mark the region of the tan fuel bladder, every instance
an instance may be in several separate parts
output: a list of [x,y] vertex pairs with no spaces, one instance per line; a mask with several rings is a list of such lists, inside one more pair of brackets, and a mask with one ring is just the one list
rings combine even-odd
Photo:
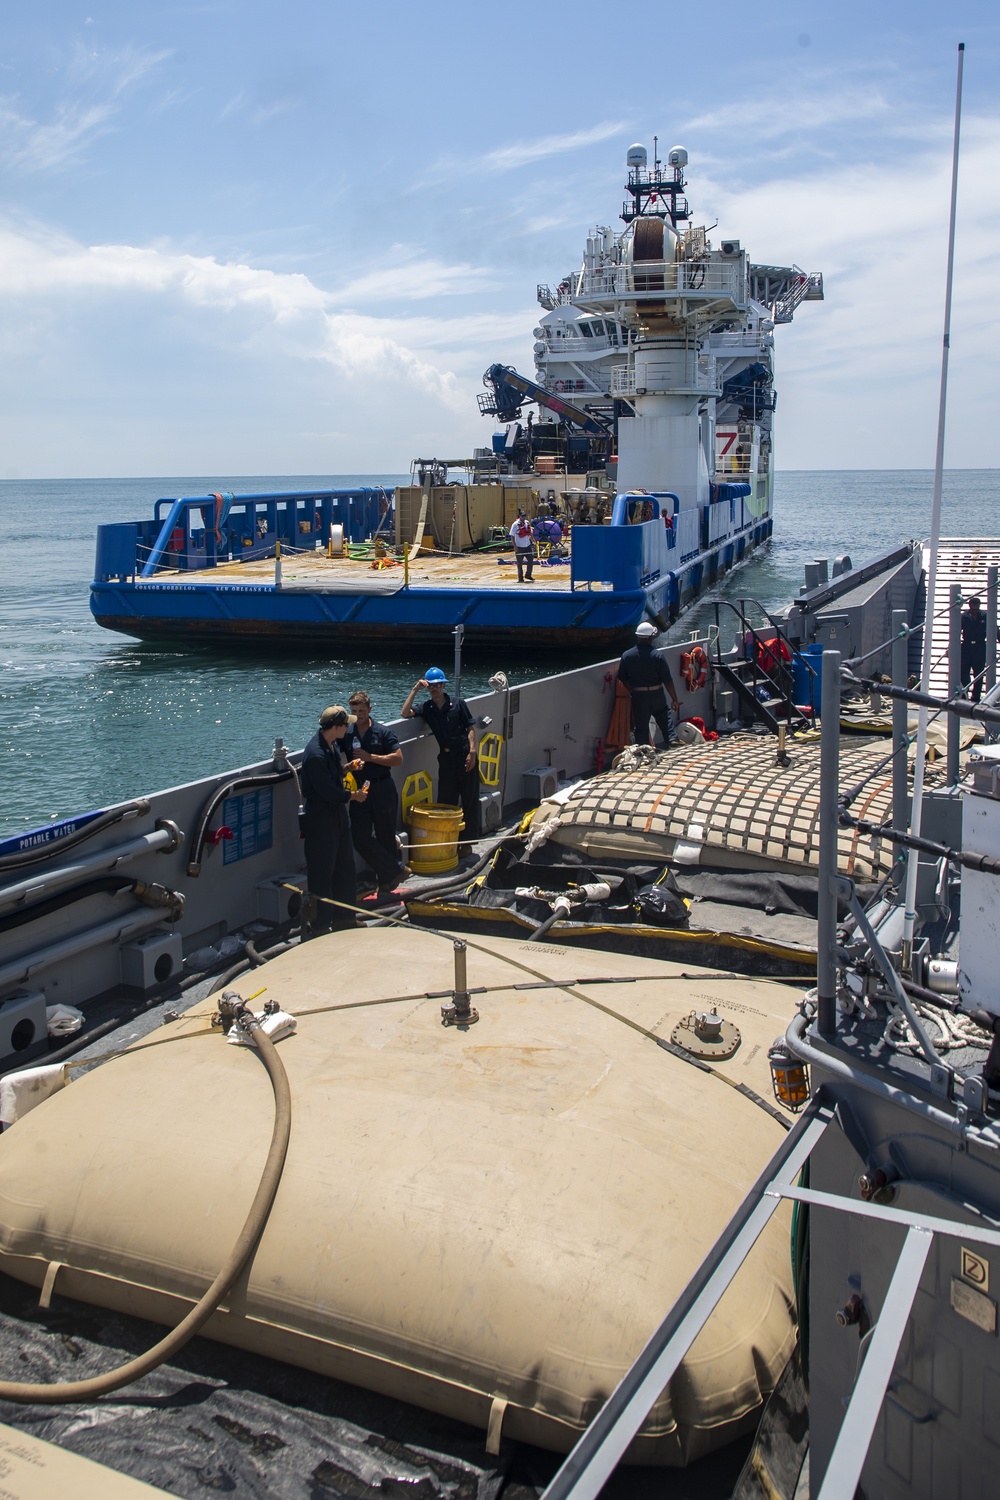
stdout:
[[[533,829],[554,818],[552,841],[582,850],[590,858],[612,857],[663,861],[677,857],[678,844],[688,851],[680,862],[738,869],[778,869],[798,873],[818,867],[819,829],[819,742],[789,740],[788,765],[777,765],[774,737],[736,734],[708,746],[677,747],[634,770],[611,771],[582,782],[540,806],[533,820]],[[840,748],[840,786],[843,793],[860,786],[850,808],[857,818],[879,823],[891,819],[892,771],[885,739],[844,739]],[[838,832],[839,871],[858,881],[875,881],[890,871],[892,844],[878,844],[849,827]]]
[[[298,1017],[298,1032],[278,1043],[294,1101],[290,1151],[274,1208],[248,1274],[205,1328],[208,1335],[480,1425],[544,1446],[566,1449],[620,1379],[784,1136],[781,1124],[735,1084],[770,1100],[766,1050],[793,1010],[794,991],[765,981],[706,977],[667,962],[487,938],[469,944],[468,979],[481,1020],[465,1031],[441,1025],[439,993],[453,982],[452,943],[427,931],[396,929],[334,933],[285,954],[243,980],[245,998],[260,990]],[[50,1098],[0,1136],[0,1269],[40,1286],[56,1261],[55,1293],[172,1324],[204,1289],[239,1232],[257,1184],[272,1128],[272,1089],[254,1049],[227,1044],[210,1025],[211,1000]],[[753,1422],[794,1341],[787,1213],[777,1213],[630,1450],[632,1460],[682,1464],[728,1441]],[[736,1053],[707,1072],[659,1045],[689,1012],[713,1007],[742,1033]]]

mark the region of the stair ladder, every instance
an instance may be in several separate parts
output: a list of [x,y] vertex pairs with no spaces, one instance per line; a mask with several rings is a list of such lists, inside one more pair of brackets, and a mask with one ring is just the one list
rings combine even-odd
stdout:
[[[792,730],[812,727],[812,721],[794,702],[791,664],[794,648],[780,624],[755,599],[735,601],[715,600],[716,622],[714,668],[720,679],[733,689],[741,706],[744,720],[762,722],[771,733],[778,734],[782,721]],[[742,655],[723,658],[719,625],[720,612],[730,610],[737,620],[737,642],[742,646]],[[752,606],[756,624],[751,624],[747,606]],[[818,707],[818,692],[812,693],[814,707]],[[811,663],[805,661],[806,669],[815,676]]]

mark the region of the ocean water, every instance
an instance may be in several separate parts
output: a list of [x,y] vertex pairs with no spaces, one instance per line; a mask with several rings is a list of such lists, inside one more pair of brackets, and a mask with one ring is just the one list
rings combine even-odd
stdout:
[[[370,690],[377,716],[395,718],[408,688],[432,663],[418,656],[387,660],[285,650],[280,653],[165,647],[136,642],[97,627],[90,614],[88,592],[98,523],[149,516],[156,498],[226,489],[240,492],[402,482],[403,476],[215,476],[158,479],[0,482],[0,836],[268,757],[276,734],[296,748],[311,735],[320,709],[362,685]],[[774,539],[725,582],[721,593],[778,608],[799,590],[806,560],[850,553],[855,564],[929,529],[932,475],[922,471],[780,472],[776,477]],[[945,475],[943,535],[995,536],[1000,471],[955,470]],[[498,666],[516,683],[572,665],[578,658],[512,658],[508,655],[484,659],[470,655],[463,666],[463,693],[482,691]],[[673,629],[677,638],[715,618],[711,604],[702,602]]]

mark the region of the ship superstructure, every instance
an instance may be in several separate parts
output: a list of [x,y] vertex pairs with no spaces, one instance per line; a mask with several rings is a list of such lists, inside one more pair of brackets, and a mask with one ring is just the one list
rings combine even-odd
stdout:
[[[101,526],[92,594],[92,611],[103,626],[141,637],[255,641],[265,638],[388,648],[448,643],[460,625],[470,646],[514,645],[528,651],[620,649],[645,617],[663,629],[772,533],[773,328],[790,320],[799,301],[823,298],[822,276],[787,267],[753,265],[737,240],[709,241],[707,228],[691,226],[684,179],[687,152],[675,146],[665,164],[638,144],[630,148],[622,231],[592,230],[579,269],[538,293],[544,312],[535,332],[534,377],[497,363],[487,369],[479,408],[504,427],[469,459],[415,459],[411,484],[389,491],[319,491],[235,496],[221,493],[163,499],[152,519]],[[512,569],[510,529],[522,508],[533,527],[541,570],[522,582]]]
[[790,322],[799,303],[824,299],[822,274],[752,263],[739,241],[725,236],[714,246],[705,227],[692,225],[684,175],[689,153],[677,145],[662,163],[655,146],[651,167],[643,144],[629,147],[622,232],[598,225],[587,237],[582,263],[553,286],[539,285],[537,295],[544,312],[534,331],[534,381],[493,365],[484,380],[491,394],[480,398],[481,410],[515,423],[526,400],[540,404],[539,418],[506,431],[504,447],[514,464],[549,473],[554,457],[568,475],[607,467],[620,492],[637,489],[675,494],[681,510],[710,504],[716,483],[747,483],[752,507],[759,516],[770,511],[772,475],[772,427],[775,402],[773,357],[775,325]]

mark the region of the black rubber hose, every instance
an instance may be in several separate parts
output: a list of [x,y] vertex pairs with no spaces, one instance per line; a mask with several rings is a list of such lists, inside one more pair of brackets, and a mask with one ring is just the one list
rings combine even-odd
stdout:
[[214,994],[251,968],[262,965],[293,946],[291,942],[283,941],[261,952],[253,949],[254,957],[248,956],[253,945],[250,939],[245,946],[245,957],[217,977],[210,994]]
[[287,1074],[272,1042],[257,1024],[249,1032],[271,1081],[274,1098],[274,1119],[270,1146],[252,1205],[236,1242],[212,1284],[175,1328],[144,1354],[105,1374],[79,1381],[46,1384],[0,1381],[0,1399],[25,1404],[72,1404],[86,1402],[136,1382],[172,1357],[195,1335],[223,1301],[253,1253],[264,1230],[280,1182],[290,1136],[292,1105]]
[[245,957],[217,977],[210,994],[214,995],[235,979],[248,971],[252,966],[251,961]]
[[0,857],[0,872],[19,868],[45,860],[74,847],[119,822],[131,813],[141,815],[151,811],[151,803],[146,799],[138,799],[118,806],[98,815],[81,828],[43,843],[35,847]]
[[187,875],[191,878],[199,877],[204,843],[210,821],[218,807],[226,798],[236,792],[271,785],[291,779],[293,774],[291,769],[282,772],[244,778],[238,778],[219,787],[211,794],[200,813],[191,844],[191,857],[187,867]]
[[930,1003],[952,1012],[957,1012],[960,1008],[960,1002],[957,997],[939,993],[901,977],[900,982],[907,993],[912,997],[926,1003]]
[[534,931],[528,936],[527,941],[532,942],[540,941],[556,923],[560,918],[562,914],[554,911],[536,927]]
[[[0,1077],[40,1066],[58,1063],[69,1059],[106,1035],[170,999],[170,993],[159,992],[84,1032],[80,1032],[61,1047],[18,1067],[0,1070]],[[182,993],[209,978],[210,971],[202,971],[182,977],[177,986]],[[217,981],[213,993],[251,966],[248,960],[243,960],[240,964],[224,972]],[[260,955],[262,963],[293,946],[291,942],[281,942]]]
[[153,1007],[161,1001],[158,997],[125,1014],[118,1014],[86,1032],[79,1032],[60,1048],[34,1059],[22,1067],[8,1070],[2,1075],[6,1077],[33,1068],[55,1064],[65,1061],[94,1042]]
[[365,926],[370,928],[381,927],[392,925],[405,915],[406,908],[404,902],[380,910],[379,915],[371,920],[365,920]]
[[863,835],[874,838],[883,838],[898,846],[929,854],[934,857],[947,859],[951,863],[978,873],[1000,875],[1000,859],[971,850],[959,850],[885,825],[875,824],[862,819],[855,819],[849,813],[843,812],[840,818],[841,825],[855,828]]
[[21,908],[0,917],[0,934],[13,930],[96,894],[105,893],[115,894],[126,889],[133,889],[140,883],[137,879],[124,876],[107,875],[86,882],[58,893],[31,906]]
[[440,880],[428,880],[404,891],[404,898],[421,899],[425,896],[445,894],[468,883],[482,871],[511,835],[506,835],[490,846],[468,869],[457,876],[450,872]]

